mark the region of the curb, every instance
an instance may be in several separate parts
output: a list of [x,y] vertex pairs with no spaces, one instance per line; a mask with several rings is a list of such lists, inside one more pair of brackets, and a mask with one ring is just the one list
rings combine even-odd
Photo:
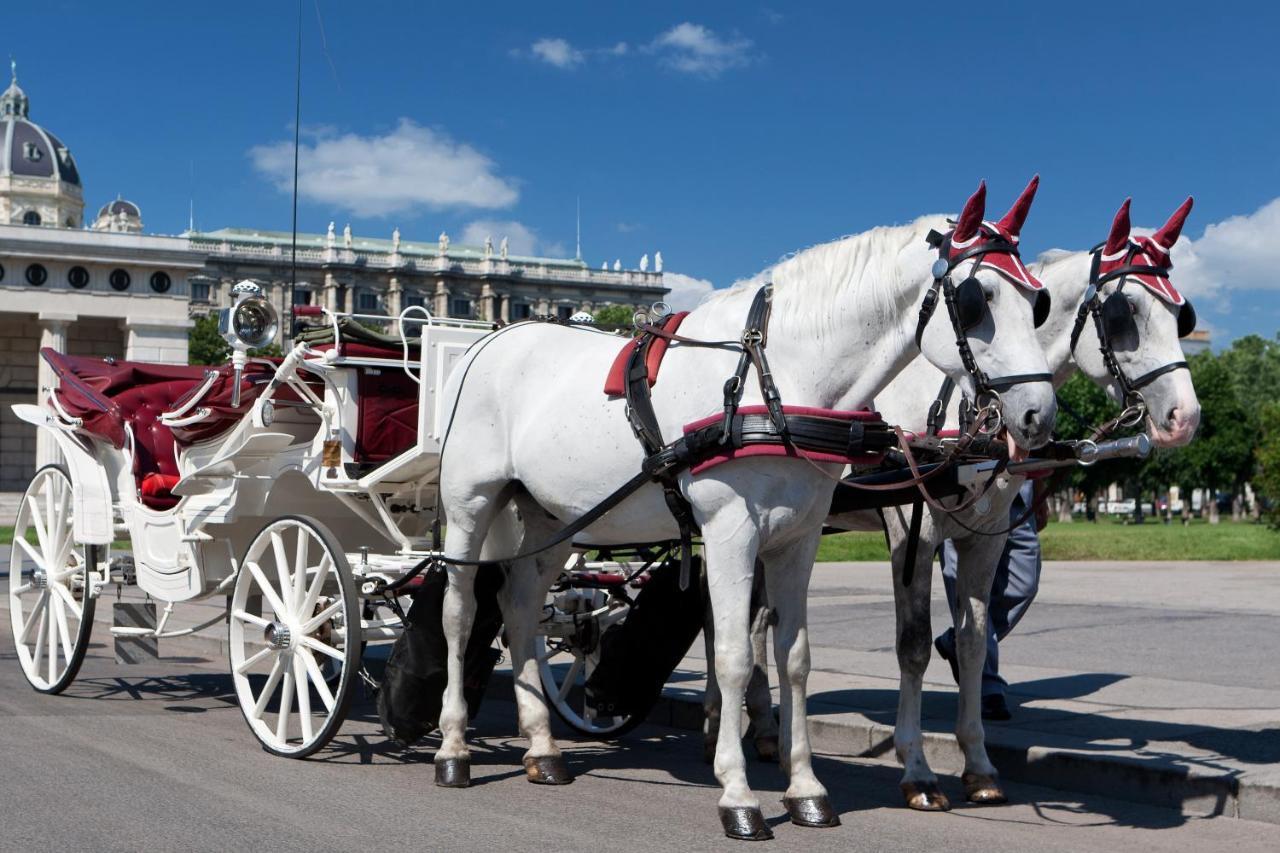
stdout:
[[[987,752],[1003,778],[1052,789],[1096,795],[1175,810],[1194,817],[1223,816],[1280,824],[1280,773],[1250,777],[1231,770],[1216,771],[1180,765],[1168,760],[1070,750],[1039,745],[1034,732],[996,728],[987,730]],[[810,734],[814,751],[893,763],[893,728],[865,720],[850,720],[817,713],[810,715]],[[704,714],[700,696],[690,696],[687,690],[667,688],[647,717],[647,722],[681,730],[702,731]],[[229,644],[209,627],[208,633],[161,640],[160,659],[197,655],[215,661],[227,661]],[[925,730],[923,734],[925,756],[936,772],[959,776],[963,766],[962,755],[953,735]],[[512,702],[513,680],[510,671],[495,671],[485,697],[495,701]],[[95,622],[110,624],[111,608],[101,608]],[[98,633],[98,642],[111,643],[111,636]]]

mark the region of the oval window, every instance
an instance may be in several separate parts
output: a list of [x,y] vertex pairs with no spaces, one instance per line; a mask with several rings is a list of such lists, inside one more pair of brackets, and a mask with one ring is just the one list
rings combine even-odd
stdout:
[[163,271],[155,271],[150,278],[150,286],[153,291],[159,293],[165,293],[171,288],[171,280],[169,275]]
[[46,268],[42,265],[38,263],[33,263],[27,267],[25,275],[27,282],[34,286],[41,286],[47,281],[48,275]]
[[89,272],[82,266],[74,266],[68,272],[67,280],[71,287],[78,289],[83,289],[89,284],[90,280]]
[[123,291],[128,289],[131,283],[131,278],[129,273],[123,269],[115,269],[110,274],[109,279],[109,283],[112,288],[118,291]]

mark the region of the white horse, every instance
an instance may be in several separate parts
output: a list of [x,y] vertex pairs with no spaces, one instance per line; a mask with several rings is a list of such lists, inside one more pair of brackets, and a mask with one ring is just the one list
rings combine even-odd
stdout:
[[[979,803],[1005,802],[996,771],[986,754],[980,709],[981,676],[986,654],[987,606],[995,569],[1007,538],[1011,502],[1024,480],[1015,476],[1000,484],[985,511],[970,510],[954,518],[937,512],[924,517],[911,585],[902,584],[907,545],[908,509],[885,510],[892,553],[897,624],[896,643],[900,666],[900,699],[895,730],[895,750],[905,769],[901,784],[908,806],[921,810],[945,810],[950,806],[925,758],[920,722],[922,679],[931,654],[930,591],[935,549],[944,539],[953,539],[957,550],[957,653],[960,675],[956,736],[966,761],[962,777],[967,799]],[[1072,332],[1090,284],[1091,253],[1054,250],[1044,254],[1031,269],[1054,295],[1049,316],[1037,332],[1058,388],[1079,368],[1120,404],[1127,404],[1123,389],[1104,361],[1102,341],[1090,316],[1072,350]],[[1117,365],[1130,383],[1183,359],[1180,339],[1185,301],[1166,280],[1147,275],[1123,289],[1137,332],[1112,339]],[[1175,448],[1191,441],[1199,421],[1199,403],[1187,369],[1174,369],[1157,376],[1141,389],[1149,434],[1156,446]],[[877,397],[877,406],[887,421],[924,431],[926,414],[944,375],[918,358]],[[1153,236],[1136,238],[1141,251],[1131,263],[1164,267],[1192,205],[1189,198]],[[768,678],[754,671],[746,706],[758,732],[769,733],[774,721],[760,709],[769,709]],[[1115,264],[1131,243],[1128,200],[1116,215],[1101,257]],[[876,513],[853,513],[831,519],[831,525],[850,529],[881,529]],[[1100,298],[1113,296],[1120,281],[1102,284]],[[955,425],[958,401],[954,397],[947,418]]]
[[[619,339],[543,324],[521,324],[498,332],[468,352],[453,372],[444,399],[456,402],[441,469],[441,505],[447,520],[444,555],[460,562],[513,554],[511,541],[526,549],[548,540],[561,525],[580,517],[639,471],[643,455],[625,417],[623,401],[605,398],[601,386],[620,345]],[[782,685],[783,763],[791,778],[784,798],[793,822],[829,827],[838,821],[812,768],[804,699],[809,665],[805,607],[808,580],[839,467],[763,456],[726,463],[695,477],[684,471],[677,479],[701,532],[716,631],[715,667],[728,707],[740,707],[751,662],[747,617],[755,563],[760,559],[770,600],[776,608],[775,655]],[[948,231],[946,219],[934,215],[905,226],[881,228],[802,252],[774,267],[768,357],[784,403],[845,410],[865,407],[918,352],[964,388],[973,389],[945,313],[928,324],[916,349],[917,308],[933,283],[930,269],[937,256],[924,239],[930,230]],[[547,589],[567,557],[565,546],[511,564],[503,595],[521,730],[531,743],[523,761],[531,782],[566,782],[570,778],[552,736],[533,651],[535,629]],[[987,300],[981,323],[968,332],[976,360],[989,375],[1043,373],[1048,369],[1034,333],[1030,296],[986,268],[974,271]],[[443,743],[436,755],[437,785],[462,786],[469,782],[469,751],[465,740],[466,708],[462,694],[462,655],[474,613],[474,566],[451,563],[443,616],[449,651],[448,676],[440,722]],[[738,353],[676,345],[665,358],[652,400],[665,439],[679,437],[684,424],[721,411],[723,384],[737,363]],[[737,714],[722,723],[714,769],[723,789],[720,814],[727,833],[734,837],[769,837],[756,797],[748,786]],[[599,544],[670,540],[678,533],[659,486],[649,483],[594,524],[583,536]],[[1057,409],[1049,382],[1018,384],[1003,395],[1004,415],[1017,446],[1031,449],[1047,440]],[[752,281],[715,295],[683,320],[681,336],[709,340],[737,339],[758,287]],[[953,241],[980,239],[986,186],[980,186],[959,218]],[[752,382],[744,403],[761,402]]]

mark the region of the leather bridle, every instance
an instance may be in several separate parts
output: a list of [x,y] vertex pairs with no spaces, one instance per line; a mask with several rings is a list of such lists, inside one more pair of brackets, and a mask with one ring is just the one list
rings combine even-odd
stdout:
[[[952,273],[964,260],[977,259],[973,272],[979,267],[984,255],[996,253],[1018,257],[1017,245],[1002,236],[984,229],[981,239],[973,246],[951,258],[953,232],[944,235],[931,230],[925,240],[938,250],[939,256],[932,267],[933,283],[921,305],[915,339],[919,349],[925,329],[936,309],[940,292],[946,304],[962,363],[974,385],[974,409],[993,411],[998,420],[1002,401],[999,393],[1020,384],[1052,381],[1052,373],[1021,374],[991,377],[980,368],[968,340],[968,330],[979,323],[985,311],[985,296],[976,277],[972,274],[957,287],[952,280]],[[1049,312],[1049,294],[1040,289],[1035,308],[1035,326],[1041,325]],[[989,431],[1000,428],[998,424]]]
[[[1140,390],[1164,375],[1180,369],[1189,369],[1188,361],[1182,360],[1168,362],[1131,380],[1119,363],[1114,350],[1114,338],[1124,335],[1138,335],[1138,330],[1132,314],[1132,309],[1122,291],[1130,275],[1146,275],[1168,280],[1171,265],[1159,266],[1133,263],[1134,257],[1143,251],[1143,246],[1130,241],[1123,265],[1104,274],[1100,272],[1103,248],[1100,244],[1091,251],[1092,256],[1089,285],[1077,314],[1070,339],[1070,348],[1074,353],[1087,318],[1092,315],[1100,345],[1099,349],[1107,369],[1119,387],[1124,410],[1119,421],[1124,426],[1137,425],[1146,413],[1146,404]],[[1184,301],[1179,310],[1178,332],[1181,339],[1195,328],[1195,313],[1190,303]],[[1104,301],[1101,297],[1102,289],[1108,282],[1119,280],[1115,292]]]

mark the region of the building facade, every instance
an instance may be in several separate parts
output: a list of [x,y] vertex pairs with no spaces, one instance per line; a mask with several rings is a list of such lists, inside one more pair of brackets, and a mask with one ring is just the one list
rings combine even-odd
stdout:
[[0,100],[0,492],[24,489],[36,467],[56,459],[55,449],[35,429],[12,416],[11,404],[32,402],[56,380],[38,355],[43,346],[74,354],[186,364],[191,318],[230,304],[233,284],[248,278],[262,285],[284,317],[289,303],[322,305],[334,311],[385,315],[418,305],[439,316],[509,321],[542,314],[562,317],[611,305],[642,306],[664,297],[661,269],[649,270],[591,269],[581,261],[511,254],[501,234],[479,246],[451,245],[446,234],[431,242],[401,241],[398,229],[387,239],[353,237],[350,231],[298,235],[295,280],[292,234],[237,228],[164,236],[145,234],[140,207],[119,197],[102,205],[89,228],[84,228],[82,182],[71,153],[56,136],[30,120],[30,101],[17,82],[16,72]]

